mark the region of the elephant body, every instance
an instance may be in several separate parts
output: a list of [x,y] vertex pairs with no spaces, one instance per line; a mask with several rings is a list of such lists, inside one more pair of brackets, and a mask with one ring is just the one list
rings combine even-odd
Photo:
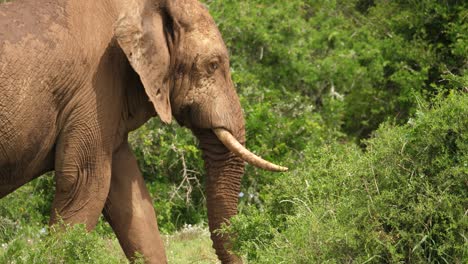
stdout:
[[150,197],[127,139],[128,133],[145,123],[150,117],[157,116],[167,123],[174,116],[180,124],[191,129],[199,139],[205,162],[207,178],[206,191],[210,230],[217,254],[224,263],[240,262],[239,258],[227,251],[228,239],[213,232],[237,212],[237,200],[245,162],[227,149],[210,129],[221,128],[229,130],[242,145],[245,141],[245,131],[242,110],[230,77],[227,51],[216,27],[207,11],[197,0],[158,1],[154,0],[101,0],[17,0],[0,6],[0,198],[47,171],[55,171],[56,191],[51,214],[51,225],[61,218],[66,223],[84,223],[89,230],[93,229],[102,213],[113,228],[126,255],[132,260],[136,252],[142,253],[148,263],[164,263],[166,259]]
[[[0,198],[24,184],[48,171],[56,170],[56,191],[50,223],[56,223],[58,216],[67,223],[85,223],[88,229],[93,229],[102,211],[113,227],[128,257],[132,258],[136,251],[143,253],[149,262],[164,262],[165,258],[162,243],[157,230],[156,218],[150,197],[145,187],[134,158],[127,145],[127,134],[147,121],[155,112],[138,77],[114,37],[112,11],[107,18],[94,12],[107,8],[104,1],[37,1],[25,0],[2,5],[0,11],[0,91]],[[115,172],[111,171],[117,166],[122,167]]]
[[[96,30],[91,24],[99,24],[96,18],[81,17],[79,25],[72,25],[77,28],[73,31],[67,21],[73,16],[66,13],[66,1],[47,2],[41,3],[37,1],[17,1],[2,5],[0,12],[0,87],[1,91],[0,132],[0,174],[1,178],[0,195],[4,195],[46,171],[49,171],[62,164],[55,163],[55,156],[64,156],[64,145],[77,144],[81,141],[96,149],[103,148],[101,139],[115,139],[115,144],[108,142],[107,152],[113,152],[124,137],[123,132],[118,135],[114,131],[125,131],[117,126],[125,126],[116,112],[123,112],[123,101],[130,67],[125,65],[125,57],[112,40],[112,23],[108,22],[109,32],[92,32]],[[89,136],[97,137],[94,143],[81,132],[87,129]],[[86,49],[93,42],[94,50]],[[87,14],[92,11],[93,6],[88,6]],[[73,130],[77,130],[76,136],[72,138]],[[90,151],[92,147],[82,146]],[[99,36],[100,40],[90,38]],[[19,20],[11,20],[14,16]]]
[[[0,82],[1,95],[0,122],[0,174],[1,178],[0,195],[3,196],[20,186],[41,172],[53,168],[52,148],[56,140],[58,129],[55,129],[58,111],[54,108],[52,97],[46,82],[37,83],[37,75],[42,74],[45,69],[41,66],[47,55],[38,52],[39,46],[51,40],[55,43],[59,39],[53,39],[42,35],[43,41],[34,41],[35,37],[46,32],[35,32],[34,17],[42,24],[42,20],[32,7],[23,9],[22,3],[14,2],[1,5],[0,14]],[[49,75],[59,75],[59,71],[51,71]],[[12,22],[10,17],[18,17],[18,21]],[[53,80],[54,76],[50,76],[48,80]],[[25,30],[18,29],[23,26]],[[27,4],[32,5],[32,0]],[[22,103],[27,99],[28,103]],[[38,31],[46,31],[42,29]]]

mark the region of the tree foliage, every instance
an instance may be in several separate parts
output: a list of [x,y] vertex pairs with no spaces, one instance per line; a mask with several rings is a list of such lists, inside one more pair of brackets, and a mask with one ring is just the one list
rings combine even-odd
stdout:
[[305,149],[306,157],[288,177],[279,179],[265,188],[262,207],[249,207],[237,217],[229,230],[237,236],[236,249],[255,263],[322,263],[327,262],[352,263],[464,263],[468,258],[467,241],[468,222],[466,216],[468,201],[466,193],[468,174],[468,140],[466,132],[468,128],[468,96],[455,93],[444,99],[437,99],[431,109],[423,108],[416,113],[416,117],[403,126],[398,126],[388,123],[381,125],[373,138],[365,142],[366,151],[351,143],[335,143]]

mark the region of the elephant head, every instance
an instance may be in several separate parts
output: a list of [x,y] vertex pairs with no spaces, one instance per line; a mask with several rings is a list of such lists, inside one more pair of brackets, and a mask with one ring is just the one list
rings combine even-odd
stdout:
[[284,171],[288,169],[270,163],[256,156],[244,148],[245,140],[245,125],[240,103],[231,79],[228,52],[215,23],[205,7],[196,0],[148,1],[133,1],[125,13],[121,15],[115,26],[115,37],[134,69],[138,74],[148,96],[161,120],[168,124],[174,116],[178,123],[191,129],[200,142],[207,173],[206,187],[209,224],[211,235],[217,254],[223,262],[236,262],[237,258],[225,250],[229,239],[213,232],[237,212],[237,205],[241,179],[244,172],[244,163],[248,162],[258,167],[274,171]]

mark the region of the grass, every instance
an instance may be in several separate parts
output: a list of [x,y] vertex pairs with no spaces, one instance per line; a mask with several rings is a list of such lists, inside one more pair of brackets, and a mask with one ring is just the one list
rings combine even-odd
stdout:
[[197,264],[206,264],[219,263],[214,251],[208,230],[197,226],[188,226],[172,235],[164,237],[164,241],[169,264],[170,263],[177,264],[184,264],[188,263]]

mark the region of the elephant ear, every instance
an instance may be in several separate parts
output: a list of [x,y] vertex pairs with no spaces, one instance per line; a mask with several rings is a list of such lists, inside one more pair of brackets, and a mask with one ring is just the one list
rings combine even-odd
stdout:
[[[158,9],[148,4],[129,4],[127,11],[122,14],[116,23],[114,29],[115,38],[126,55],[133,68],[138,74],[148,96],[161,120],[166,123],[170,123],[172,119],[170,100],[170,86],[167,78],[170,68],[170,58],[168,44],[166,40],[167,30],[164,25],[164,16]],[[142,1],[132,1],[133,3]]]

